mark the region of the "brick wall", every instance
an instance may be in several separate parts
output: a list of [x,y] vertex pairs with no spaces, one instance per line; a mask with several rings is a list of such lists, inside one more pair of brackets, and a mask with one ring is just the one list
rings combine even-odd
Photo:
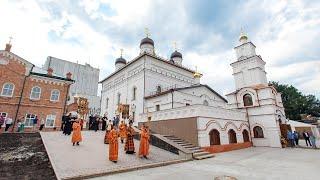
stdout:
[[[56,115],[54,127],[58,127],[59,130],[61,125],[61,118],[63,114],[66,98],[70,82],[69,82],[51,77],[47,77],[36,75],[31,74],[30,76],[26,76],[26,74],[29,74],[28,63],[21,59],[18,58],[13,53],[11,57],[6,56],[2,53],[0,53],[0,58],[2,61],[0,64],[0,112],[4,112],[8,114],[8,117],[14,120],[17,113],[17,120],[25,117],[27,113],[37,115],[39,120],[37,125],[40,126],[41,119],[45,119],[45,122],[48,115]],[[1,96],[1,93],[4,83],[14,83],[14,91],[12,97]],[[30,95],[31,91],[34,86],[37,86],[41,88],[41,95],[39,100],[31,100]],[[51,91],[55,89],[60,91],[59,101],[50,101]],[[18,114],[17,111],[20,98],[21,98],[20,108]],[[52,126],[44,129],[47,130],[55,130]],[[27,126],[25,131],[31,131]],[[22,97],[20,96],[22,91],[23,90]],[[26,78],[25,85],[24,83],[25,77]],[[14,55],[16,58],[12,58]]]
[[252,143],[250,142],[246,142],[242,143],[227,144],[223,145],[214,145],[206,147],[201,147],[206,151],[207,151],[211,153],[215,153],[224,152],[235,150],[247,148],[252,146]]

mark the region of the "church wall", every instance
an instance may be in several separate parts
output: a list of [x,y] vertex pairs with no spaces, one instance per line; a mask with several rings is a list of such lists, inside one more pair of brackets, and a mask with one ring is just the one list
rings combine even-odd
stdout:
[[249,129],[248,122],[244,120],[237,120],[239,121],[231,120],[227,120],[219,118],[201,117],[200,116],[197,120],[198,128],[198,140],[199,144],[197,144],[201,147],[206,147],[210,146],[210,138],[209,134],[211,130],[215,129],[219,131],[220,135],[220,141],[221,145],[224,145],[229,144],[229,139],[228,132],[231,128],[232,129],[236,132],[237,138],[237,143],[242,143],[244,142],[242,132],[245,128],[250,133]]
[[156,86],[160,85],[162,89],[177,87],[185,87],[194,84],[194,80],[193,75],[192,73],[161,61],[148,56],[147,57],[147,62],[146,66],[148,70],[146,72],[146,94],[147,96],[156,91]]
[[[108,119],[112,118],[116,115],[115,112],[117,108],[118,93],[121,94],[120,99],[120,103],[125,104],[130,104],[130,115],[132,115],[132,111],[135,110],[135,119],[137,119],[138,115],[143,112],[144,90],[144,80],[143,65],[144,61],[142,59],[137,61],[130,66],[118,73],[113,76],[102,83],[102,88],[101,111],[101,115],[108,114]],[[137,99],[133,100],[133,87],[137,87],[136,94],[136,98]],[[108,104],[108,109],[107,106],[107,98],[109,99]],[[135,108],[131,108],[134,104]]]

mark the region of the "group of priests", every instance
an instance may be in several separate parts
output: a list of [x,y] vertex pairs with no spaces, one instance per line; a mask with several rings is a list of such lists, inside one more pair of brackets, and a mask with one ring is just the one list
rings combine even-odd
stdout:
[[[123,143],[125,142],[124,151],[128,154],[135,154],[134,137],[136,133],[132,126],[132,122],[130,121],[128,125],[123,121],[121,121],[120,125],[113,125],[110,120],[107,125],[104,141],[105,144],[109,144],[109,160],[115,163],[117,163],[118,159],[119,145],[119,137],[122,144]],[[141,128],[140,135],[140,141],[139,152],[138,154],[140,158],[143,158],[148,159],[149,149],[149,143],[150,135],[149,128],[143,124]],[[74,147],[75,143],[77,146],[82,141],[81,130],[80,120],[78,118],[73,124],[72,129],[73,127],[72,138],[71,140]]]

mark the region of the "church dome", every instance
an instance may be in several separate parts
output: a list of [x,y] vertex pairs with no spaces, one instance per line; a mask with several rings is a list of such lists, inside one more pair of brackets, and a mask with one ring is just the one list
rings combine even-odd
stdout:
[[121,56],[122,57],[117,58],[115,62],[115,64],[122,63],[122,64],[126,64],[127,63],[125,59]]
[[147,37],[143,39],[142,39],[140,43],[140,46],[144,44],[149,44],[153,46],[154,46],[154,42],[151,38]]
[[174,51],[171,55],[171,59],[177,57],[182,58],[182,54],[176,50],[177,51]]

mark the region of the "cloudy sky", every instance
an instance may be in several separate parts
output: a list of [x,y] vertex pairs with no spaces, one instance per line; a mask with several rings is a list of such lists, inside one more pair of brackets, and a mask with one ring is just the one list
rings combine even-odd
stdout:
[[146,27],[150,29],[151,37],[155,42],[156,53],[161,56],[167,58],[174,49],[173,42],[177,42],[178,49],[183,53],[184,58],[183,65],[193,69],[197,66],[199,71],[204,74],[201,83],[208,84],[220,93],[225,94],[233,90],[234,85],[230,63],[235,61],[235,54],[232,48],[238,44],[238,39],[241,28],[248,34],[249,38],[257,47],[256,51],[267,63],[266,68],[268,79],[294,85],[305,93],[320,96],[320,1],[293,1],[265,0],[248,1],[178,0],[141,0],[137,1],[129,0],[66,0],[62,1],[46,0],[0,0],[0,15],[1,19],[0,34],[0,46],[8,42],[8,37],[13,36],[13,52],[41,67],[48,55],[79,63],[89,63],[93,66],[101,69],[100,79],[104,78],[114,70],[114,60],[120,55],[120,49],[124,48],[124,57],[129,61],[139,54],[139,42],[145,36],[144,31]]

